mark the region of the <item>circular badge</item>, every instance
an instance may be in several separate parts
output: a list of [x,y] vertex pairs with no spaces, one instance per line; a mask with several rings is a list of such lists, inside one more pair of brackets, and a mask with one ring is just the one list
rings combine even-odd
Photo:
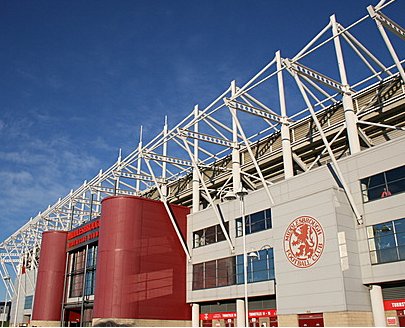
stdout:
[[314,218],[309,216],[300,216],[290,223],[285,233],[283,243],[284,241],[284,251],[287,258],[294,266],[301,268],[306,268],[312,266],[319,260],[324,248],[324,232],[322,227],[318,221]]

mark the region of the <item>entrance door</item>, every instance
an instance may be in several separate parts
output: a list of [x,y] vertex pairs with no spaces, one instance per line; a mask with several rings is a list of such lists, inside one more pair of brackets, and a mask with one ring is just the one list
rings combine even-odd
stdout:
[[316,313],[312,314],[300,314],[298,315],[298,319],[299,327],[324,327],[323,317],[323,313]]
[[405,310],[397,310],[398,321],[399,327],[405,327]]

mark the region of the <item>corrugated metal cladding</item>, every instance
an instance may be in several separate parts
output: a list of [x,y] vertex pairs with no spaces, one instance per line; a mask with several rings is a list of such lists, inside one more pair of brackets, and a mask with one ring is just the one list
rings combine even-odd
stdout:
[[405,283],[404,285],[396,286],[387,286],[382,288],[383,298],[384,300],[388,300],[405,299]]
[[[230,312],[236,312],[236,305],[235,300],[226,301],[222,301],[216,302],[211,303],[201,304],[200,308],[200,312],[203,313]],[[251,311],[255,310],[272,309],[276,309],[276,300],[274,297],[273,299],[269,299],[249,300],[249,310]]]

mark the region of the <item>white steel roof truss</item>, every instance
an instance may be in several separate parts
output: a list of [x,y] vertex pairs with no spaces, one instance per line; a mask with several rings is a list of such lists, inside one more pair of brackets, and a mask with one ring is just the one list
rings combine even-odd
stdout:
[[324,133],[321,125],[317,117],[310,101],[305,91],[298,75],[298,72],[294,72],[294,77],[302,95],[304,99],[311,114],[313,120],[319,132],[327,150],[337,174],[344,189],[349,202],[355,215],[358,225],[363,224],[363,220],[362,216],[358,210],[350,191],[345,181],[343,174],[342,174],[336,159],[328,141]]
[[224,226],[222,218],[217,207],[216,207],[210,194],[204,179],[200,171],[197,163],[186,141],[186,137],[183,137],[185,147],[187,148],[187,151],[192,162],[193,166],[194,169],[198,176],[199,181],[202,187],[206,194],[207,198],[207,199],[211,205],[215,215],[218,221],[222,231],[229,245],[231,252],[235,251],[234,250],[234,246],[227,231]]

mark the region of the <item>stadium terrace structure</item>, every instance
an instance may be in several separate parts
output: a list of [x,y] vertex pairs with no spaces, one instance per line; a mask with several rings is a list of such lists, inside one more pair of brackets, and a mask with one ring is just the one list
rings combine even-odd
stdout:
[[[114,324],[169,326],[181,325],[204,326],[405,326],[405,78],[403,52],[405,29],[386,16],[389,9],[400,11],[399,1],[383,1],[364,10],[365,16],[349,26],[342,26],[333,15],[322,30],[296,55],[287,58],[278,50],[272,60],[245,84],[239,85],[234,81],[207,107],[196,106],[188,116],[171,129],[165,121],[163,131],[145,145],[141,137],[138,147],[126,158],[119,155],[116,163],[45,209],[0,244],[0,273],[12,305],[11,324],[82,326],[102,324],[112,320]],[[321,73],[325,68],[337,67],[336,75]],[[363,43],[358,31],[367,31],[367,44]]]

